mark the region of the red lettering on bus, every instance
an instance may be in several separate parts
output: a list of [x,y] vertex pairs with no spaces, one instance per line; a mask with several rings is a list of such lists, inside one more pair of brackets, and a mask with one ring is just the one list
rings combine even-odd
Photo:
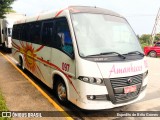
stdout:
[[70,66],[70,64],[64,63],[62,63],[62,70],[67,71],[68,73]]

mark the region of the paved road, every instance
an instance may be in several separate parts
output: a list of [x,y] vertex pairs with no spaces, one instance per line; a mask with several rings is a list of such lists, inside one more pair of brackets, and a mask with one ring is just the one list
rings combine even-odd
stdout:
[[[49,101],[28,81],[22,75],[0,54],[0,89],[6,101],[8,107],[10,111],[57,111]],[[64,120],[67,118],[63,117],[55,117],[54,116],[54,120]],[[37,118],[37,120],[41,119],[46,120],[53,120],[53,118],[47,117],[49,118]],[[30,120],[34,118],[32,118],[23,118],[23,120]],[[13,118],[13,120],[15,119],[16,120],[18,118]],[[60,115],[63,116],[63,115],[64,114]]]
[[[45,97],[41,95],[39,91],[32,86],[16,69],[12,67],[13,66],[0,55],[0,67],[1,65],[0,74],[0,89],[2,90],[3,94],[4,95],[8,106],[10,110],[24,111],[28,110],[29,111],[56,111],[56,109],[48,102]],[[147,88],[147,93],[144,99],[136,103],[122,107],[111,109],[109,110],[111,111],[160,111],[160,86],[159,88],[160,80],[160,73],[159,75],[160,67],[160,58],[146,58],[148,59],[149,71],[149,80]],[[77,115],[80,117],[73,117],[77,119],[94,120],[105,120],[116,119],[121,120],[122,118],[121,117],[102,117],[102,111],[96,112],[92,111],[86,112],[80,112],[76,113],[81,109],[79,109],[70,103],[67,107],[65,106],[60,106],[65,110],[72,110],[73,112],[71,116],[75,116]],[[57,102],[52,93],[52,91],[27,72],[27,75],[31,77],[31,79],[37,83],[51,98]],[[126,117],[122,119],[131,120],[144,120],[149,119],[147,120],[154,119],[160,119],[160,117],[153,117],[155,118],[150,117],[146,118],[147,117]],[[5,55],[7,56],[11,59],[10,55]],[[56,119],[62,119],[62,117],[60,118],[53,118]],[[107,112],[108,110],[106,110],[106,116],[107,116]],[[91,117],[93,116],[98,116],[96,117]]]

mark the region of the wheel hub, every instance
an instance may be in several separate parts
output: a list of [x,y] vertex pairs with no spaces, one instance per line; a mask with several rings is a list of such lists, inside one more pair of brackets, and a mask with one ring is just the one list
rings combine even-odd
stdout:
[[66,99],[66,88],[65,87],[61,82],[58,86],[58,95],[59,99],[63,101],[64,100]]

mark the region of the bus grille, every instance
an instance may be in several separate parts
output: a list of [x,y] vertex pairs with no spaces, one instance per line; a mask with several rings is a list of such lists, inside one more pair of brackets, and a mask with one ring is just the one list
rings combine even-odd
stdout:
[[[143,75],[141,74],[138,75],[126,77],[116,78],[110,78],[110,82],[112,87],[114,96],[115,98],[115,102],[125,102],[125,101],[133,99],[137,97],[139,92],[140,92],[140,90],[141,88]],[[124,91],[124,87],[129,86],[133,86],[131,85],[136,85],[137,91],[128,93],[125,94]],[[131,81],[128,80],[131,79]]]

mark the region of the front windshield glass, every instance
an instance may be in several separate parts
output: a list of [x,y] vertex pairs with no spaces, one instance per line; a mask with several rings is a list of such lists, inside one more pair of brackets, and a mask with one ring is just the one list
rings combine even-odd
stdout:
[[142,50],[137,38],[132,30],[126,21],[126,20],[120,17],[113,16],[100,14],[99,14],[79,13],[78,14],[74,14],[72,15],[73,23],[74,28],[78,46],[80,56],[84,57],[97,54],[109,52],[117,52],[121,54],[126,54],[133,51],[137,51],[142,52]]

